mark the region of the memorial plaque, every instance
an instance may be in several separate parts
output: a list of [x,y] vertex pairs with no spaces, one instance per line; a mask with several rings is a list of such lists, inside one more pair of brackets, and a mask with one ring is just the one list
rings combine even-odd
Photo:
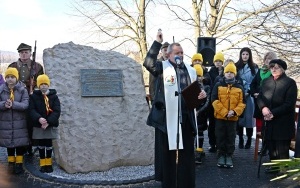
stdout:
[[111,96],[115,97],[119,97],[124,96],[123,91],[123,77],[122,70],[118,69],[82,69],[80,70],[81,76],[81,96],[87,97],[90,96],[112,97]]

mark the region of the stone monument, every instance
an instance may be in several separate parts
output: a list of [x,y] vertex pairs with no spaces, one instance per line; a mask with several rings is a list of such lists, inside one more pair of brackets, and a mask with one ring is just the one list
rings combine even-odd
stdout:
[[56,88],[61,104],[62,113],[60,118],[59,135],[61,137],[54,142],[55,161],[64,169],[69,173],[100,171],[108,170],[114,167],[125,166],[136,166],[153,164],[154,156],[154,129],[146,125],[146,121],[149,111],[147,103],[142,74],[142,66],[133,60],[117,52],[111,51],[103,51],[86,46],[78,45],[71,42],[56,45],[52,48],[45,49],[43,53],[43,60],[46,74],[48,74],[51,80],[51,84],[50,88]]

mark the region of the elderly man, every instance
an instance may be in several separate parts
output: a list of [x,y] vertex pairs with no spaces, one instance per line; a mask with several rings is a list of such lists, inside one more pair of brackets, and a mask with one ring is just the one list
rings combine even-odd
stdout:
[[[178,98],[175,94],[178,89],[178,84],[182,90],[198,79],[197,78],[195,69],[188,64],[182,62],[183,58],[183,49],[179,43],[174,43],[170,44],[167,50],[168,56],[168,60],[162,62],[157,60],[157,56],[159,52],[163,38],[161,31],[158,31],[156,38],[147,55],[143,64],[152,75],[158,79],[158,88],[156,91],[155,96],[163,96],[163,103],[154,107],[165,116],[162,121],[155,124],[147,123],[150,125],[158,129],[162,132],[161,136],[162,144],[162,170],[163,174],[162,179],[162,187],[168,188],[173,187],[191,188],[195,187],[194,138],[196,132],[195,115],[193,110],[188,109],[182,96],[181,97],[181,102],[182,122],[180,125],[178,120],[179,116],[178,111],[179,107],[178,102]],[[202,90],[197,99],[201,99],[206,97],[206,93]],[[175,61],[176,56],[180,56],[181,62],[178,66]],[[177,131],[179,136],[177,141]],[[179,70],[176,73],[175,69]]]
[[[31,56],[32,48],[31,46],[24,43],[21,43],[18,47],[17,49],[19,54],[19,58],[18,61],[12,63],[7,67],[13,67],[17,69],[19,73],[19,80],[25,84],[28,92],[28,94],[32,94],[33,91],[36,86],[36,80],[38,76],[44,74],[44,71],[42,65],[38,63],[31,60]],[[28,131],[30,139],[32,139],[32,128],[30,124],[30,121],[27,121]],[[31,144],[28,148],[28,152],[31,156],[32,154],[32,147]]]

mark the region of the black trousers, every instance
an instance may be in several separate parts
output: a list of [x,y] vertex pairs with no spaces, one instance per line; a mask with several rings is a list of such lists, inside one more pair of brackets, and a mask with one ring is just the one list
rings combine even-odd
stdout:
[[7,152],[8,156],[23,156],[25,151],[24,152],[24,148],[22,145],[21,147],[7,148]]
[[236,128],[237,121],[231,121],[216,119],[216,125],[215,129],[216,137],[218,152],[218,156],[224,155],[228,155],[230,156],[234,153],[235,147]]
[[195,188],[195,170],[194,139],[194,135],[192,131],[192,125],[188,119],[187,115],[183,115],[182,133],[183,145],[184,149],[178,150],[178,166],[176,163],[176,150],[169,150],[168,142],[168,138],[167,134],[163,134],[162,138],[163,150],[163,176],[162,187],[165,188]]

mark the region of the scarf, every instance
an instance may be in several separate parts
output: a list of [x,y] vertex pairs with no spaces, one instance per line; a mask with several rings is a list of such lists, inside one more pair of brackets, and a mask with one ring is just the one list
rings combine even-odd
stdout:
[[48,116],[51,112],[52,112],[54,111],[50,108],[49,104],[49,100],[46,94],[43,94],[46,108],[46,112]]
[[10,100],[13,101],[14,101],[14,93],[13,89],[14,88],[10,89]]
[[260,82],[260,87],[261,85],[263,80],[269,77],[270,77],[271,73],[270,70],[264,71],[266,70],[261,69],[260,72],[261,81]]
[[226,84],[231,84],[235,83],[235,77],[231,79],[224,78],[226,79],[224,80]]
[[[165,95],[166,113],[167,130],[168,138],[169,150],[176,150],[177,148],[176,140],[177,136],[177,126],[179,126],[179,148],[177,149],[183,149],[181,124],[179,124],[178,117],[178,96],[175,96],[175,92],[178,91],[177,77],[175,69],[171,63],[167,60],[162,62],[163,66],[163,73],[164,93]],[[185,66],[189,74],[188,73],[187,78],[189,75],[191,83],[195,81],[197,77],[196,72],[194,68],[187,64],[181,66]],[[180,78],[183,79],[183,76]]]

